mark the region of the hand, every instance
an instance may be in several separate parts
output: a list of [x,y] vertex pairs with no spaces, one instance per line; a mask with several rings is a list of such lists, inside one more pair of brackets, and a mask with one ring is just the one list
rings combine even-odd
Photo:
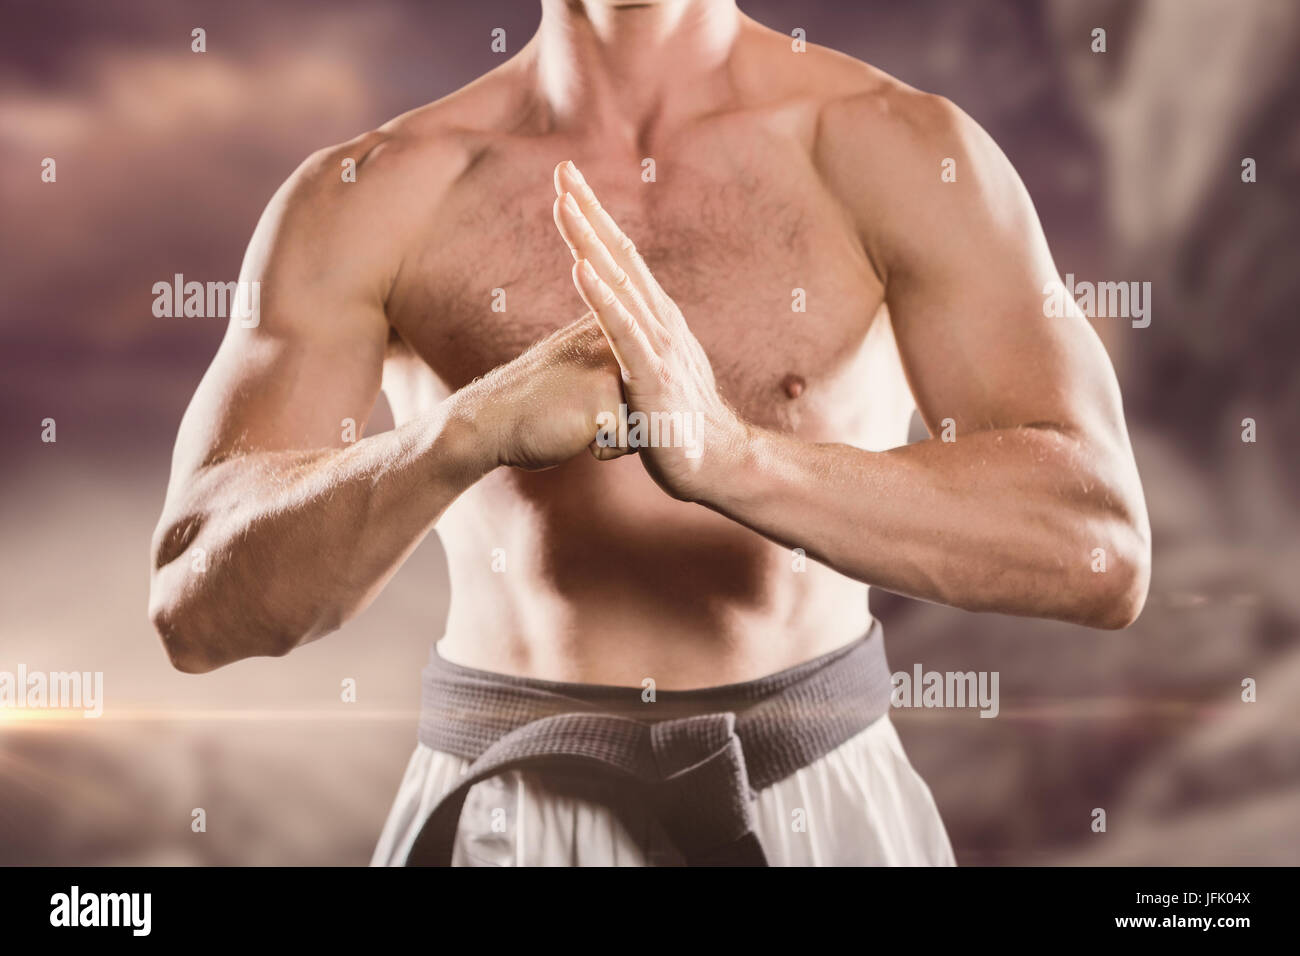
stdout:
[[605,460],[627,454],[630,448],[597,444],[598,420],[623,402],[618,365],[592,313],[560,329],[515,358],[457,392],[457,406],[486,447],[492,463],[539,471],[561,464],[588,448],[596,459]]
[[[557,226],[576,259],[572,275],[580,296],[594,312],[620,368],[628,415],[627,436],[653,478],[670,494],[682,500],[700,500],[725,474],[745,442],[746,426],[719,396],[710,362],[673,300],[665,293],[632,243],[603,208],[572,162],[560,164],[555,171],[556,200],[554,213]],[[642,433],[636,431],[638,412],[641,417]]]

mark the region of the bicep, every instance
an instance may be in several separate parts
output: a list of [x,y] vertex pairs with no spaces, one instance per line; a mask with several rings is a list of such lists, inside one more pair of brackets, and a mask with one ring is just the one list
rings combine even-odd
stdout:
[[895,256],[888,271],[886,297],[905,371],[921,414],[932,434],[951,418],[958,432],[1029,425],[1055,426],[1067,431],[1095,433],[1123,428],[1118,389],[1110,362],[1096,334],[1069,296],[1051,294],[1052,305],[1063,303],[1065,309],[1049,308],[1049,293],[1060,281],[1030,198],[1006,158],[981,130],[957,131],[948,151],[959,154],[956,182],[918,183],[913,194],[912,231],[892,246]]
[[896,282],[887,297],[903,367],[921,416],[932,433],[945,418],[954,420],[958,432],[1041,424],[1069,429],[1118,422],[1118,390],[1109,360],[1095,332],[1070,301],[1063,315],[1045,316],[1043,289],[1060,281],[1047,271],[1030,269],[1028,261],[1016,266],[1007,254],[998,259],[973,251],[968,262],[937,267]]
[[381,299],[362,268],[334,249],[329,228],[322,231],[311,210],[284,208],[305,200],[277,194],[259,222],[241,270],[241,282],[256,284],[259,307],[255,325],[245,318],[232,318],[222,342],[183,418],[173,460],[172,485],[182,484],[208,464],[248,452],[336,448],[345,444],[349,419],[358,437],[378,395],[388,328]]

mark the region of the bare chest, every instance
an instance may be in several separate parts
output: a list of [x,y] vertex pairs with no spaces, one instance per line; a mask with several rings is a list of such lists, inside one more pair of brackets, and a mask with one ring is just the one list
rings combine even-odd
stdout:
[[[847,221],[798,154],[738,157],[718,147],[657,158],[650,182],[642,165],[604,161],[599,156],[572,156],[681,310],[712,362],[721,393],[749,422],[799,432],[814,440],[851,440],[863,424],[872,393],[898,384],[882,380],[896,357],[888,330],[879,328],[881,288]],[[407,260],[390,301],[390,318],[400,338],[385,389],[437,395],[448,393],[521,353],[533,342],[586,312],[570,280],[571,255],[553,225],[550,170],[565,154],[542,150],[539,155],[491,151],[462,179]]]

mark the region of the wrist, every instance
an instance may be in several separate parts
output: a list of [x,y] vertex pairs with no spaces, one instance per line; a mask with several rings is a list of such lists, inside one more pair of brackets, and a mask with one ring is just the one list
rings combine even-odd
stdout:
[[471,387],[455,392],[442,405],[442,420],[435,439],[439,458],[452,464],[453,469],[468,486],[496,468],[499,463],[498,450],[499,446],[492,417],[484,407],[476,390]]
[[761,429],[747,423],[737,417],[715,432],[712,438],[706,436],[699,475],[697,502],[718,510],[724,510],[732,499],[743,495],[743,486],[754,477],[754,471],[759,459],[757,451],[762,439]]

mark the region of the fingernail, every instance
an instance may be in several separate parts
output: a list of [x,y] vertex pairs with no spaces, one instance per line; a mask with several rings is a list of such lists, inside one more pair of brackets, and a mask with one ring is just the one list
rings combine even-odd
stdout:
[[585,180],[581,173],[573,162],[571,160],[567,162],[567,169],[570,175],[580,184],[585,185]]
[[580,212],[577,202],[572,193],[566,192],[563,200],[564,206],[576,215]]

